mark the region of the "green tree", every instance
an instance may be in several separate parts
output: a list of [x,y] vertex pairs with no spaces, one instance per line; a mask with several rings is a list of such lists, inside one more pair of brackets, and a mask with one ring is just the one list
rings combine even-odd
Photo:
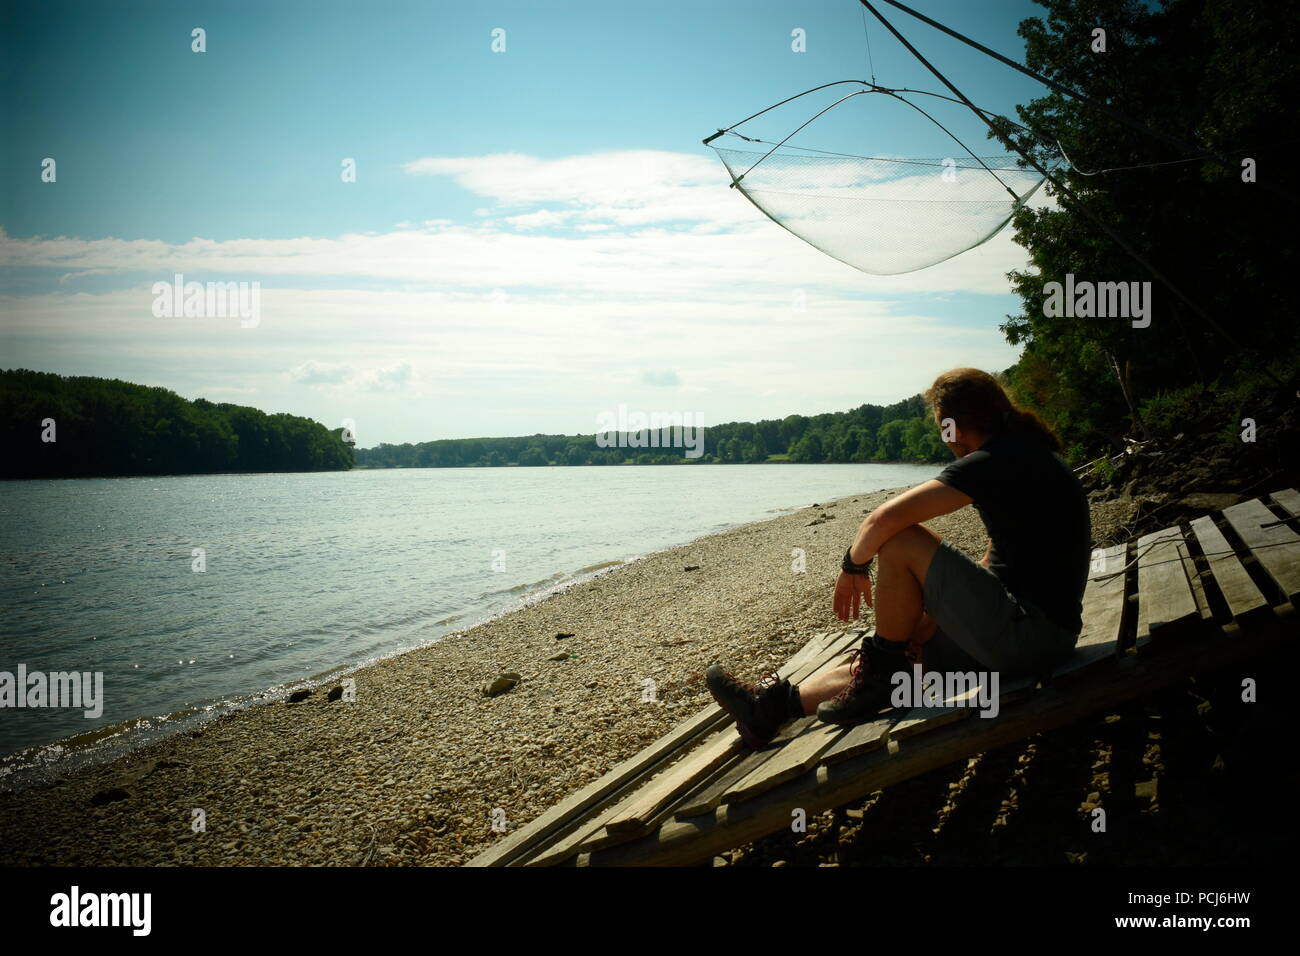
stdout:
[[882,425],[877,435],[876,461],[900,461],[903,456],[906,427],[906,423],[902,420],[892,420]]
[[[1278,230],[1279,200],[1262,183],[1244,183],[1238,164],[1247,154],[1261,170],[1290,168],[1299,124],[1283,121],[1300,94],[1300,8],[1288,3],[1263,7],[1248,0],[1168,0],[1157,7],[1135,0],[1038,0],[1048,14],[1021,22],[1028,67],[1146,123],[1231,158],[1232,170],[1201,161],[1142,166],[1187,156],[1091,107],[1053,91],[1016,110],[1033,135],[1003,127],[1003,134],[1043,159],[1052,157],[1058,140],[1074,165],[1061,173],[1078,202],[1018,213],[1014,239],[1029,251],[1033,269],[1009,274],[1023,307],[1001,327],[1010,343],[1024,347],[1023,358],[1007,378],[1019,397],[1044,413],[1069,445],[1098,450],[1144,428],[1138,412],[1143,402],[1162,392],[1233,375],[1269,357],[1296,355],[1297,329],[1286,283],[1262,281],[1265,277],[1292,274],[1297,257],[1293,230]],[[1139,329],[1123,318],[1074,319],[1045,314],[1047,282],[1065,283],[1067,275],[1093,282],[1152,281],[1150,325]],[[1236,339],[1235,346],[1111,240],[1082,210],[1089,210],[1138,251]],[[1107,52],[1100,56],[1079,40],[1100,24],[1107,30]],[[1093,176],[1077,172],[1138,166]]]

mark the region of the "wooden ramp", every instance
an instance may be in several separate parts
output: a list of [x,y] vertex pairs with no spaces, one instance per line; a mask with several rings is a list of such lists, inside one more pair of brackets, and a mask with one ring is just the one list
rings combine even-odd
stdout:
[[[986,717],[970,700],[982,691],[987,704],[993,688],[956,687],[943,706],[914,708],[846,729],[808,717],[789,723],[769,746],[756,753],[743,746],[730,718],[713,704],[659,740],[476,857],[469,866],[570,865],[690,865],[789,826],[796,811],[813,816],[919,774],[1138,698],[1197,672],[1237,662],[1295,639],[1294,606],[1300,587],[1300,492],[1287,489],[1094,554],[1083,606],[1084,627],[1073,655],[1048,675],[1000,684],[996,716]],[[778,672],[796,682],[845,662],[866,633],[856,629],[815,635]]]

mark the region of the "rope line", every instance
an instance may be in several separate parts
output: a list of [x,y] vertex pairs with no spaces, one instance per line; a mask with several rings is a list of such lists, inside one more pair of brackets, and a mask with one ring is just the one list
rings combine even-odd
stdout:
[[867,20],[865,7],[860,9],[869,63],[869,68],[873,85],[876,80],[876,76],[874,72],[874,65],[872,57],[870,41]]
[[[1157,546],[1168,544],[1181,546],[1186,543],[1181,539],[1167,538],[1153,542],[1117,571],[1089,579],[1099,582],[1105,582],[1124,574],[1144,556]],[[1234,550],[1202,552],[1202,557],[1209,557],[1230,555],[1240,558],[1245,557],[1257,551],[1272,547],[1293,546],[1296,541],[1280,541],[1248,548],[1245,554]],[[1161,561],[1151,562],[1145,566],[1152,567],[1188,560],[1195,562],[1195,557],[1189,552],[1185,558],[1181,556]],[[1284,524],[1296,518],[1288,518],[1271,524]],[[1267,525],[1261,527],[1273,526]]]

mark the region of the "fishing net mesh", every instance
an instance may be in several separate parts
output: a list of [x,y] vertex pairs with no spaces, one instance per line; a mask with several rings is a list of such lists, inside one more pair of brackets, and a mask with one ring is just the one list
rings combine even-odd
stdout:
[[983,243],[1001,230],[1044,180],[1036,171],[1016,167],[1012,155],[980,157],[996,176],[973,158],[901,159],[848,156],[810,151],[777,151],[763,159],[764,151],[732,149],[711,144],[729,171],[737,189],[774,222],[825,253],[868,274],[885,275],[904,273],[934,265]]

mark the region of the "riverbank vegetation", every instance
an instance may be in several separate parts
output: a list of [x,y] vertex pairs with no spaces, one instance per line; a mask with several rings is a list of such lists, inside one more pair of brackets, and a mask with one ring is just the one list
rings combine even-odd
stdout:
[[0,430],[6,447],[0,478],[88,477],[233,472],[293,472],[349,469],[353,463],[353,449],[343,441],[342,428],[331,430],[310,419],[283,413],[269,414],[253,408],[198,399],[191,402],[166,389],[101,378],[69,377],[23,369],[0,371]]

